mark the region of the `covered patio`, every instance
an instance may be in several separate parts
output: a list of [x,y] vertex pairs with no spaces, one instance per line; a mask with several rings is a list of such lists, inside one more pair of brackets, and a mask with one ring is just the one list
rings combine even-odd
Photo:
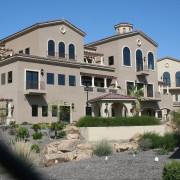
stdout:
[[128,116],[132,116],[132,110],[131,110],[133,106],[132,105],[136,98],[116,93],[109,93],[102,96],[89,100],[88,102],[92,104],[92,116],[107,117]]

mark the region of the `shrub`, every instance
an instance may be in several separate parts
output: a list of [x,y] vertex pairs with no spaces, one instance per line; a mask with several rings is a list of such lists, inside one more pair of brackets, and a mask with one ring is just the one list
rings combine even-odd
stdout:
[[17,128],[19,128],[19,125],[17,124],[12,124],[12,127]]
[[165,180],[176,180],[180,179],[180,162],[176,161],[171,162],[173,163],[166,164],[164,165],[162,179]]
[[34,140],[38,139],[42,139],[42,133],[40,132],[38,132],[32,135]]
[[116,118],[108,117],[110,118],[96,117],[87,116],[80,118],[80,119],[76,124],[77,127],[100,127],[117,126],[138,126],[155,125],[160,125],[160,120],[155,118],[156,117],[145,116],[141,116],[123,117],[114,117]]
[[16,137],[22,139],[27,138],[31,135],[29,135],[29,130],[28,129],[24,127],[20,127],[17,132]]
[[21,125],[32,125],[32,123],[24,122],[22,122]]
[[152,144],[152,140],[148,138],[144,139],[142,139],[139,144],[140,149],[143,149],[141,150],[145,151],[151,148]]
[[40,130],[40,124],[33,124],[33,126],[31,127],[35,132],[39,132],[37,131]]
[[101,140],[95,147],[93,151],[93,152],[95,155],[100,157],[103,156],[111,155],[113,153],[113,149],[111,145],[109,144],[107,140]]
[[171,114],[171,121],[174,126],[175,130],[178,132],[180,132],[180,109],[176,111],[172,111]]
[[33,150],[31,148],[32,144],[24,141],[25,140],[17,140],[16,142],[11,144],[11,149],[16,156],[20,159],[20,161],[27,163],[29,166],[30,167],[34,167],[39,165],[40,161],[39,155],[37,155],[37,153]]
[[141,149],[141,145],[145,139],[150,139],[152,142],[151,146],[148,148],[153,149],[159,148],[161,149],[159,153],[163,152],[162,153],[162,154],[165,153],[172,151],[179,145],[178,138],[179,137],[172,133],[167,133],[163,136],[161,136],[158,134],[154,132],[146,132],[148,133],[144,133],[141,137],[138,142],[139,142],[139,146]]
[[65,131],[61,131],[61,133],[60,131],[58,135],[61,136],[59,137],[66,136],[66,132]]
[[31,150],[35,151],[36,153],[40,153],[40,150],[39,145],[35,144],[32,144],[31,146]]

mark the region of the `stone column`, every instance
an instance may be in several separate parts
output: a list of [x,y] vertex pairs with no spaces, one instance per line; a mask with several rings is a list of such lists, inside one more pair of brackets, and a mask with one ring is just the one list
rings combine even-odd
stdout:
[[95,77],[93,75],[92,78],[92,86],[90,87],[95,87],[94,82]]
[[167,84],[167,94],[169,94],[169,86]]
[[118,86],[118,82],[119,81],[115,80],[115,89],[119,89],[116,87]]
[[127,110],[127,116],[133,116],[131,112],[132,106],[132,102],[125,102],[124,105],[126,106]]
[[104,88],[107,88],[107,78],[104,78]]
[[8,102],[8,113],[7,117],[10,118],[12,117],[12,111],[11,106],[11,102]]
[[103,60],[103,56],[100,57],[101,65],[104,65]]
[[82,75],[80,75],[80,86],[82,86]]

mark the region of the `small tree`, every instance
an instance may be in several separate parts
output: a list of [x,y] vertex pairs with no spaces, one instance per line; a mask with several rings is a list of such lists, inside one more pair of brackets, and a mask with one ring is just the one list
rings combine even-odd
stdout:
[[148,99],[143,97],[144,95],[144,88],[142,88],[138,90],[137,91],[137,86],[131,86],[131,89],[128,90],[128,95],[132,97],[135,97],[136,99],[134,103],[133,110],[133,115],[138,115],[138,114],[141,110],[141,102],[146,100]]
[[171,122],[175,130],[179,133],[180,133],[180,109],[176,110],[178,111],[172,111],[171,114]]

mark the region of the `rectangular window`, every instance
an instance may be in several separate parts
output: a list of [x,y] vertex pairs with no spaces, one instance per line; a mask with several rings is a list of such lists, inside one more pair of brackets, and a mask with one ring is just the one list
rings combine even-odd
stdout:
[[152,84],[148,84],[147,87],[147,97],[153,97],[153,85]]
[[47,84],[54,84],[54,73],[47,73]]
[[8,83],[12,83],[12,71],[9,71],[8,74]]
[[19,52],[20,54],[23,53],[23,50],[20,50]]
[[109,59],[109,65],[114,65],[114,56],[111,56],[107,59]]
[[127,95],[130,95],[130,91],[132,90],[134,86],[134,82],[127,82],[126,86],[127,84]]
[[30,48],[26,48],[25,50],[25,54],[30,54]]
[[58,74],[58,85],[65,85],[65,75],[63,74]]
[[38,89],[39,87],[38,83],[39,81],[39,76],[38,78],[39,74],[39,73],[35,71],[26,71],[26,89]]
[[4,85],[5,83],[5,73],[1,74],[1,85]]
[[76,77],[72,75],[69,75],[69,86],[76,86]]
[[58,109],[57,105],[52,105],[52,117],[57,117],[57,109],[58,111],[57,107]]
[[175,101],[178,102],[178,94],[175,94]]
[[[137,90],[139,90],[143,88],[144,90],[144,83],[137,83]],[[142,93],[141,96],[144,96],[144,93]]]
[[32,115],[33,117],[37,117],[38,115],[38,105],[32,105]]
[[48,105],[42,105],[42,117],[47,117],[48,115]]

